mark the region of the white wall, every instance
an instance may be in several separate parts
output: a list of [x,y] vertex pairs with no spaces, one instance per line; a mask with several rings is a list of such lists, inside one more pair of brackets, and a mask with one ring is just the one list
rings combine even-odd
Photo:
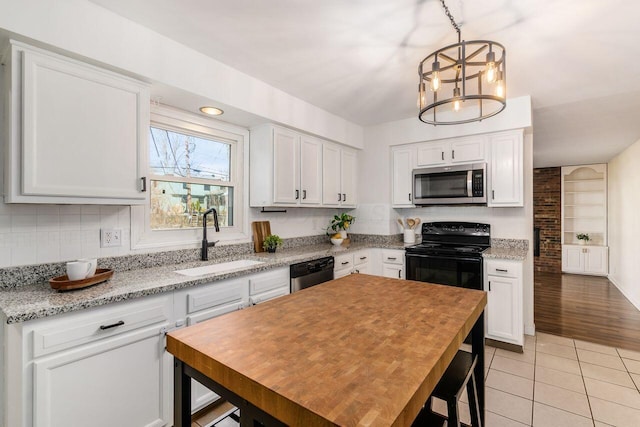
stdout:
[[608,223],[609,257],[609,280],[617,286],[620,291],[640,310],[640,264],[638,260],[638,243],[640,239],[640,224],[638,220],[640,209],[640,171],[638,167],[640,163],[640,139],[608,163]]

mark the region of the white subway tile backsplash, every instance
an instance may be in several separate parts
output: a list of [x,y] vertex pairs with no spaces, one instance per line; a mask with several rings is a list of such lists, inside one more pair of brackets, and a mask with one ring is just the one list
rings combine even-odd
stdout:
[[36,205],[35,211],[37,215],[59,215],[60,211],[60,206],[56,205]]
[[37,223],[37,217],[35,214],[25,215],[19,214],[21,215],[11,215],[11,233],[35,232]]
[[59,231],[60,227],[60,217],[57,213],[55,214],[38,214],[36,218],[36,225],[38,232],[43,231]]
[[0,233],[9,233],[11,230],[11,216],[7,214],[0,214]]
[[81,214],[60,214],[60,222],[59,226],[61,231],[66,230],[80,230],[81,226]]
[[83,213],[81,216],[81,230],[100,230],[100,214],[89,214]]
[[59,207],[60,209],[60,214],[78,214],[78,215],[82,213],[81,208],[81,206],[77,205],[64,205]]
[[80,206],[81,210],[81,214],[99,215],[100,213],[100,206],[98,205],[82,205]]

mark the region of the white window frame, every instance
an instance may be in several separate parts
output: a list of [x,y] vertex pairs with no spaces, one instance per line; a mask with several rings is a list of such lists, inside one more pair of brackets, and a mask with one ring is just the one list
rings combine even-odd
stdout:
[[[222,243],[242,243],[250,241],[248,222],[249,218],[248,199],[248,152],[249,130],[181,110],[159,105],[151,105],[150,125],[165,129],[222,141],[231,144],[231,174],[230,181],[221,181],[211,182],[211,185],[233,185],[234,191],[233,197],[234,209],[233,227],[221,227],[219,234],[215,231],[211,220],[208,224],[208,241],[218,240]],[[202,227],[193,228],[162,230],[152,230],[150,223],[150,192],[147,190],[145,205],[131,206],[131,250],[142,250],[171,248],[176,249],[198,247],[202,239]],[[149,166],[149,141],[146,137],[142,151],[145,157],[141,163],[142,173],[148,179],[152,175]]]

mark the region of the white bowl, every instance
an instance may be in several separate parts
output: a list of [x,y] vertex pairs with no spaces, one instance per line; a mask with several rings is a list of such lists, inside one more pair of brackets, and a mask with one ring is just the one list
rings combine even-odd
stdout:
[[337,246],[341,245],[344,240],[345,239],[339,238],[331,238],[331,242],[332,244]]

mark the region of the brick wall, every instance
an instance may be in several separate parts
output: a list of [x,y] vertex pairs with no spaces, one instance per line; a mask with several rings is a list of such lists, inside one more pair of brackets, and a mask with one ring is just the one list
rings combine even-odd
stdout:
[[534,271],[561,273],[562,252],[561,247],[561,168],[557,167],[551,168],[544,168],[534,169],[533,182],[534,226],[540,228],[540,256],[534,258]]

